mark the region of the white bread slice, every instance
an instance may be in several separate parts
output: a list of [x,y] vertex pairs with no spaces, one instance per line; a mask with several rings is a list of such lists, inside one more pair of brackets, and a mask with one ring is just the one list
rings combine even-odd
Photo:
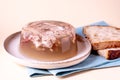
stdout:
[[109,26],[87,26],[83,28],[83,32],[88,39],[89,39],[92,45],[94,50],[98,50],[110,48],[115,48],[119,47],[120,49],[120,29],[118,28],[113,27]]
[[108,49],[98,50],[98,54],[109,60],[116,59],[120,57],[120,48],[110,48]]

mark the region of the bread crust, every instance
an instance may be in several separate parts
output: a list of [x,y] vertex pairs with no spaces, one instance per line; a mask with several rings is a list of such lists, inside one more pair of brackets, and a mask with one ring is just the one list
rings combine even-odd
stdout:
[[109,60],[111,60],[115,59],[120,58],[120,48],[110,48],[108,49],[98,50],[98,54],[104,57]]
[[120,46],[120,41],[108,41],[104,42],[94,43],[92,43],[93,47],[94,50],[98,50],[110,48],[119,48]]

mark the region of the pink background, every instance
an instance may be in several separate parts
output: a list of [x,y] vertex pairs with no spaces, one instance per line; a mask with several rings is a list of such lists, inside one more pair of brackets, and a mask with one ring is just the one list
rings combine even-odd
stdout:
[[9,27],[15,27],[17,28],[22,26],[27,23],[31,21],[41,20],[42,19],[59,20],[71,23],[73,25],[76,27],[82,25],[89,24],[98,21],[103,20],[111,24],[112,25],[116,26],[120,26],[120,0],[0,0],[0,26]]

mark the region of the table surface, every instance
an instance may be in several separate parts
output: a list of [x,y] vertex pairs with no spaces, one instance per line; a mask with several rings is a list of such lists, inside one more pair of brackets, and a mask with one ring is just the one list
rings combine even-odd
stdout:
[[77,27],[85,25],[99,21],[103,20],[113,26],[117,26],[120,27],[120,0],[0,0],[0,79],[9,80],[54,80],[88,80],[92,79],[93,80],[114,80],[119,80],[120,76],[119,77],[120,71],[120,67],[115,67],[102,69],[92,70],[85,71],[76,73],[73,74],[62,78],[53,76],[52,75],[48,76],[47,76],[32,78],[28,76],[25,67],[19,65],[15,63],[7,57],[5,53],[6,53],[3,47],[3,43],[6,37],[15,32],[20,31],[23,26],[30,22],[40,20],[57,20],[67,22],[71,24],[75,27],[77,28]]

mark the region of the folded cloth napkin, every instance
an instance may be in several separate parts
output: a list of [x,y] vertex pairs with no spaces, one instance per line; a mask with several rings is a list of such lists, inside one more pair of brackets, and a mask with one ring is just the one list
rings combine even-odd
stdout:
[[[82,61],[84,62],[79,63],[79,64],[64,68],[54,69],[43,69],[31,68],[27,67],[28,73],[30,77],[42,76],[47,75],[52,75],[50,74],[57,76],[65,76],[73,73],[87,70],[94,69],[104,68],[116,66],[120,66],[120,59],[111,60],[107,60],[104,58],[98,55],[92,54],[92,51],[90,55],[86,60]],[[102,21],[98,22],[95,23],[90,25],[98,25],[107,26],[108,24],[106,22]],[[76,33],[79,34],[84,37],[83,33],[82,32],[82,28],[84,27],[80,27],[76,29]]]

